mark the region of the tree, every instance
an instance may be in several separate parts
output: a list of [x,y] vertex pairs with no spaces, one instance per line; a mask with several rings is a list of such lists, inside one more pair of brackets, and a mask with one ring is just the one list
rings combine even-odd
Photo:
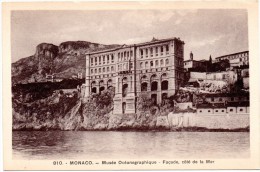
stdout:
[[150,97],[148,93],[143,92],[139,94],[138,101],[138,107],[137,107],[139,111],[145,111],[150,110],[148,109],[152,106],[152,102],[153,103],[151,98]]

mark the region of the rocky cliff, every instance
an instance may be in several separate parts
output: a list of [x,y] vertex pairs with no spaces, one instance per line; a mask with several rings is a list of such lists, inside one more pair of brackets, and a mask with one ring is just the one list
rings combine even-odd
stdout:
[[[214,115],[210,114],[206,115],[196,115],[193,110],[178,111],[177,109],[171,109],[172,105],[168,102],[161,106],[155,106],[146,101],[147,107],[139,107],[139,112],[135,114],[129,114],[113,115],[113,104],[114,90],[110,89],[111,90],[105,90],[100,94],[95,94],[86,99],[82,99],[79,92],[75,91],[68,93],[57,91],[52,95],[44,99],[37,100],[30,103],[23,103],[16,99],[13,99],[13,130],[85,130],[89,131],[96,130],[128,130],[151,131],[155,130],[176,131],[249,131],[249,114],[243,114],[225,115]],[[174,113],[169,113],[169,110],[174,110]]]
[[31,56],[27,57],[21,59],[16,62],[12,63],[12,84],[22,83],[37,82],[45,81],[46,74],[55,74],[56,77],[61,78],[71,78],[71,76],[78,73],[82,73],[84,78],[85,70],[85,54],[89,52],[109,48],[114,48],[120,45],[106,45],[94,43],[83,41],[69,41],[61,43],[59,46],[47,43],[43,43],[39,44],[36,48],[35,54]]

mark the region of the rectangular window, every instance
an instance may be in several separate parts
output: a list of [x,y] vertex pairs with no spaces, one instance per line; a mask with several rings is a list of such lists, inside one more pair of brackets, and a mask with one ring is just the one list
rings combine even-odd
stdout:
[[169,46],[167,44],[166,46],[166,52],[170,51],[169,50]]
[[105,56],[103,56],[103,64],[105,64]]
[[93,66],[93,58],[91,58],[91,66]]
[[101,56],[99,56],[99,65],[101,65]]

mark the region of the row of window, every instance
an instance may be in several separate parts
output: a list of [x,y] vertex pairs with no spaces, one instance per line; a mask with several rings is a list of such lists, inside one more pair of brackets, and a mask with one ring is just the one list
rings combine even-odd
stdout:
[[133,56],[133,51],[131,50],[132,51],[128,51],[120,52],[118,54],[118,61],[121,62],[119,61],[123,61],[126,60],[124,61],[131,59],[129,58]]
[[[211,103],[212,102],[219,100],[217,101],[222,102],[224,100],[228,100],[224,98],[216,98],[212,97],[211,99]],[[237,97],[238,100],[242,100],[242,99],[246,100],[244,99],[249,100],[249,97],[243,97],[245,98],[240,97]],[[231,97],[230,100],[231,101],[235,101],[235,97]]]
[[241,54],[229,56],[223,57],[218,59],[218,62],[220,60],[224,60],[229,59],[227,60],[236,59],[240,57],[247,56],[248,56],[248,53],[241,53]]
[[116,76],[116,74],[106,74],[102,75],[90,76],[90,79],[98,79],[103,78]]
[[[227,111],[223,109],[221,110],[215,110],[215,112],[225,112]],[[239,111],[241,112],[246,111],[244,108],[240,108]],[[229,109],[229,112],[234,112],[234,110],[233,109]],[[207,111],[210,113],[212,113],[212,111],[210,110]],[[203,112],[201,109],[199,112]]]
[[91,66],[95,65],[93,64],[98,65],[107,64],[114,63],[114,55],[112,54],[108,54],[110,55],[105,55],[93,57],[90,58]]
[[169,59],[164,59],[166,60],[161,59],[160,61],[160,65],[159,62],[159,60],[152,61],[148,62],[149,61],[141,62],[140,63],[140,67],[141,69],[145,68],[146,69],[154,67],[159,67],[164,66],[169,64]]
[[164,46],[156,47],[155,47],[140,49],[140,56],[141,58],[151,56],[149,57],[158,56],[160,53],[160,55],[164,55],[164,53],[169,54],[169,45]]
[[153,72],[163,71],[166,70],[166,71],[170,69],[167,67],[165,68],[152,69],[148,70],[141,70],[140,73],[144,73]]
[[99,69],[95,68],[96,69],[91,69],[91,74],[104,73],[110,72],[114,72],[114,66],[109,67],[108,65],[108,67],[98,68]]

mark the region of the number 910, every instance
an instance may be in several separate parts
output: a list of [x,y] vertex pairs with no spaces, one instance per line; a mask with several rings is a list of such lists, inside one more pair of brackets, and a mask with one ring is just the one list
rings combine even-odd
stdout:
[[53,161],[53,165],[62,165],[62,161]]

